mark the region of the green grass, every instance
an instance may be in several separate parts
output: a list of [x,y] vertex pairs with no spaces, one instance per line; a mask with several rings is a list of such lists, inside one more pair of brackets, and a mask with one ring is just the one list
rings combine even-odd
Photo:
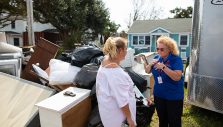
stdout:
[[[186,100],[187,95],[187,91],[185,88],[185,95],[184,106],[182,120],[182,126],[185,127],[223,127],[223,114],[218,113],[201,108],[194,106],[191,105],[187,103],[187,98]],[[157,127],[159,126],[159,122],[158,117],[156,111],[155,114],[153,116],[152,121],[150,125],[150,127]]]

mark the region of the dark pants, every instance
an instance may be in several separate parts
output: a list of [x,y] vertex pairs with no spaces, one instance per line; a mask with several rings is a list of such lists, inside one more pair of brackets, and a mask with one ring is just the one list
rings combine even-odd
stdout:
[[154,101],[156,106],[156,110],[159,118],[159,127],[180,127],[182,126],[181,119],[182,114],[183,110],[183,100],[168,100],[157,97],[154,97]]

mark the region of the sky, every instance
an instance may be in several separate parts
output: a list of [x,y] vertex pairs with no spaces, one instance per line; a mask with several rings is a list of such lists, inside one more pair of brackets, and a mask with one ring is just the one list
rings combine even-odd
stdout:
[[[109,9],[110,15],[110,20],[115,22],[116,24],[120,24],[121,26],[118,31],[119,32],[123,30],[128,30],[127,27],[128,20],[129,18],[129,14],[131,13],[132,9],[132,5],[131,0],[101,0],[105,3],[105,7]],[[194,0],[155,0],[155,5],[163,10],[161,17],[160,15],[160,19],[162,19],[167,18],[173,16],[169,11],[177,7],[185,8],[185,9],[189,6],[194,6]],[[149,1],[147,0],[146,0],[147,2]],[[148,2],[147,4],[149,4]]]

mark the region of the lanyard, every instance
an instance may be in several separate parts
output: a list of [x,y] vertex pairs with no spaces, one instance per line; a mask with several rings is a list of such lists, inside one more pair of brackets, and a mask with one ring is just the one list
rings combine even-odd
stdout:
[[[159,62],[162,62],[165,66],[167,62],[169,59],[169,55],[166,59],[165,61],[162,57],[161,60],[163,60]],[[163,71],[162,69],[158,69],[157,71],[159,76],[160,76]]]

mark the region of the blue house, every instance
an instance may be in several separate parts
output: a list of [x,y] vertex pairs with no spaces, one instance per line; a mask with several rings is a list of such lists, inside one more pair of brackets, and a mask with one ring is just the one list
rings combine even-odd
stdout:
[[175,40],[176,41],[180,51],[180,55],[182,59],[186,59],[190,54],[190,47],[192,39],[192,32],[191,34],[192,28],[192,18],[180,18],[176,19],[172,19],[152,20],[139,20],[135,21],[129,30],[127,34],[128,34],[128,47],[134,48],[136,53],[147,52],[156,52],[156,40],[162,35],[168,36]]

